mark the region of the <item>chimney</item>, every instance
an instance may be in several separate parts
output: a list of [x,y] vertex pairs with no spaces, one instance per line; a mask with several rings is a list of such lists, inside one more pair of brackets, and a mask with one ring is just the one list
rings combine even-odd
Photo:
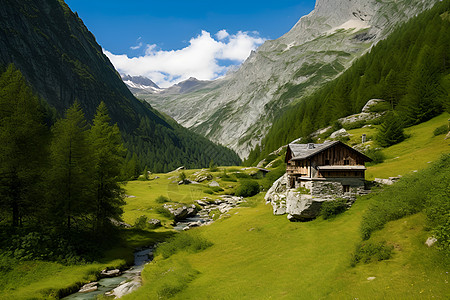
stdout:
[[366,134],[362,134],[362,143],[365,143],[366,141]]
[[307,149],[314,149],[315,148],[314,143],[308,143],[307,145]]

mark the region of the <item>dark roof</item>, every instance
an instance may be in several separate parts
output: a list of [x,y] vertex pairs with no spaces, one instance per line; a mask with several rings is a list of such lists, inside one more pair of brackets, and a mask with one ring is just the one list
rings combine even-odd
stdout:
[[320,144],[308,143],[310,144],[289,144],[288,147],[292,152],[292,156],[291,160],[301,160],[309,158],[321,152],[338,144],[340,144],[356,152],[360,155],[367,161],[373,161],[370,158],[353,148],[339,141],[330,141],[332,142],[327,142]]

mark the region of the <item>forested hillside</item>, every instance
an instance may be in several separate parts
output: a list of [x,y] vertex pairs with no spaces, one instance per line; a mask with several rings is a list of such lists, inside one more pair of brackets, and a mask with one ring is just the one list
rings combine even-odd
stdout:
[[224,165],[236,164],[240,161],[235,153],[225,148],[217,145],[198,135],[193,134],[158,112],[148,105],[137,100],[127,88],[93,36],[85,26],[80,18],[61,0],[7,0],[2,2],[0,13],[0,66],[5,70],[11,63],[16,66],[36,93],[55,109],[57,115],[61,117],[68,108],[77,100],[89,121],[93,119],[97,107],[102,101],[106,104],[112,119],[120,128],[129,152],[128,158],[131,168],[143,169],[146,165],[151,171],[168,171],[184,164],[188,167],[196,167],[207,166],[211,160]]
[[[284,110],[262,142],[261,148],[258,144],[251,153],[247,162],[250,164],[259,160],[282,145],[286,144],[299,137],[307,137],[315,130],[332,124],[339,118],[360,112],[367,101],[374,98],[379,98],[387,100],[396,119],[401,120],[403,126],[413,125],[427,120],[450,108],[450,29],[450,1],[446,0],[436,4],[431,10],[425,12],[396,29],[386,40],[380,42],[367,54],[358,60],[345,72],[338,78],[325,86],[306,99]],[[294,85],[291,89],[296,90]]]

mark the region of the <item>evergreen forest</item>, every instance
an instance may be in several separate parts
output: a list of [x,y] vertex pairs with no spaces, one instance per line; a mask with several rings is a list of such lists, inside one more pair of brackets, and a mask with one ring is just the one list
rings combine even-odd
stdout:
[[[383,99],[389,102],[391,113],[387,114],[383,127],[388,128],[399,128],[416,124],[426,121],[446,110],[450,112],[450,1],[442,1],[429,10],[399,27],[385,40],[380,42],[365,55],[359,59],[343,74],[308,97],[299,101],[283,110],[261,143],[253,149],[245,163],[249,165],[256,163],[278,148],[300,137],[307,139],[310,134],[316,130],[333,124],[340,118],[360,112],[363,106],[371,99]],[[388,138],[382,138],[381,146],[387,146],[393,143]],[[402,140],[401,134],[397,131],[393,135],[397,142]]]
[[33,92],[19,70],[11,64],[0,77],[0,168],[0,248],[2,252],[18,259],[56,260],[65,263],[79,262],[96,254],[106,232],[113,233],[112,221],[121,221],[124,192],[119,180],[123,177],[123,168],[126,152],[118,126],[111,123],[106,105],[102,102],[98,107],[92,124],[88,124],[79,103],[75,102],[65,113],[65,117],[52,121],[53,125],[49,126],[48,119],[52,120],[51,111]]

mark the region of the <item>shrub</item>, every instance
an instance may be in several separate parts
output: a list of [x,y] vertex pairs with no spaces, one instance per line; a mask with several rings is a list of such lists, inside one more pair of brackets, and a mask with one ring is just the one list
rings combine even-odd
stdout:
[[244,173],[239,172],[235,173],[235,176],[240,179],[247,179],[251,178],[251,176],[245,173]]
[[147,223],[148,219],[147,216],[142,215],[136,219],[135,222],[134,227],[137,227],[135,228],[143,230],[147,227]]
[[183,182],[185,181],[187,177],[184,171],[181,171],[178,178],[179,181],[183,181]]
[[369,148],[365,153],[368,157],[372,159],[372,161],[370,164],[374,165],[377,164],[384,162],[385,158],[385,156],[381,150],[382,149],[379,149]]
[[218,171],[218,167],[217,166],[212,159],[209,164],[209,168],[210,172],[214,172]]
[[338,199],[331,201],[327,201],[323,203],[322,204],[320,212],[320,215],[322,215],[324,219],[328,219],[344,212],[347,208],[347,201],[344,199]]
[[216,193],[219,192],[224,191],[221,187],[215,186],[210,187],[211,190]]
[[447,125],[444,125],[437,127],[434,131],[433,133],[435,137],[436,136],[448,133],[449,130]]
[[304,187],[300,187],[295,190],[301,194],[308,194],[310,193],[310,189],[308,189]]
[[374,261],[380,261],[389,259],[392,254],[392,250],[395,248],[391,245],[387,245],[383,240],[383,242],[373,243],[370,242],[358,244],[355,251],[352,255],[351,262],[351,266],[356,266],[359,262],[368,263]]
[[169,198],[162,195],[161,195],[159,196],[155,199],[156,204],[157,203],[161,203],[160,204],[168,202],[170,202],[170,199]]
[[214,192],[211,188],[206,188],[208,189],[204,189],[203,192],[211,195],[215,193]]
[[174,219],[174,215],[169,211],[163,207],[159,207],[155,209],[157,213],[169,219]]
[[256,181],[252,180],[244,180],[240,183],[242,184],[236,189],[235,196],[249,197],[253,196],[259,193],[260,189],[260,187],[258,183]]

